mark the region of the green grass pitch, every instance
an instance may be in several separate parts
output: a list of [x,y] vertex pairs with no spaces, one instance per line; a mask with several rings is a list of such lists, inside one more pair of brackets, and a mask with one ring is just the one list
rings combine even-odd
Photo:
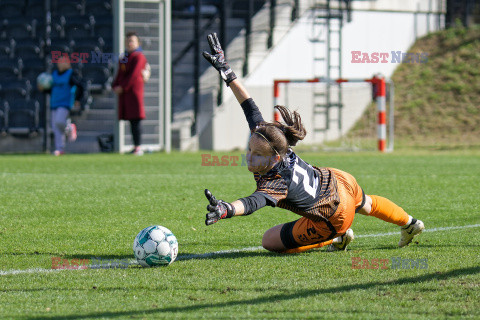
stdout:
[[[299,319],[480,319],[480,155],[479,151],[429,152],[404,151],[391,154],[363,153],[328,154],[306,153],[300,155],[312,164],[339,168],[353,174],[367,194],[378,194],[389,198],[425,223],[426,231],[407,248],[397,249],[399,234],[360,237],[399,231],[397,227],[371,217],[357,216],[352,227],[357,237],[346,252],[327,253],[323,249],[294,255],[274,254],[259,248],[263,232],[272,226],[299,218],[295,214],[279,209],[265,208],[249,216],[225,220],[208,227],[204,225],[207,202],[202,191],[207,187],[219,198],[229,201],[248,195],[256,189],[253,177],[244,166],[209,167],[201,165],[201,153],[148,154],[143,157],[120,155],[68,155],[57,158],[45,155],[10,155],[0,157],[0,319],[135,319],[172,318]],[[134,266],[124,269],[51,270],[52,258],[73,259],[133,259],[132,245],[134,237],[142,228],[154,224],[162,225],[172,230],[179,241],[179,259],[167,267],[145,269]],[[388,259],[387,269],[353,269],[352,258],[365,260]],[[419,268],[392,268],[392,258],[423,261]]]

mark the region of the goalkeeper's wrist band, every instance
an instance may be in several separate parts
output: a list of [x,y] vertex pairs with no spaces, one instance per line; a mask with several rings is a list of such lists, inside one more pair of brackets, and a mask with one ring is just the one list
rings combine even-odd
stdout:
[[230,203],[225,203],[225,206],[227,210],[226,209],[227,213],[227,214],[225,218],[230,218],[234,216],[236,211],[235,207]]
[[221,72],[220,72],[223,79],[226,83],[226,84],[228,87],[230,83],[236,79],[238,78],[231,68],[227,68],[229,69],[221,70]]

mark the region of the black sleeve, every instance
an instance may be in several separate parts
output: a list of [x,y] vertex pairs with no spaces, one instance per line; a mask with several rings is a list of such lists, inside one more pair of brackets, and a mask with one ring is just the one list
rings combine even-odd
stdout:
[[267,204],[267,199],[264,194],[263,194],[259,192],[254,192],[252,195],[239,199],[243,204],[245,209],[244,211],[244,215],[248,215],[266,206]]
[[241,106],[243,110],[247,120],[250,130],[253,131],[259,123],[264,121],[264,120],[260,111],[256,105],[252,98],[250,98],[241,103]]
[[84,89],[84,85],[82,80],[77,70],[73,70],[72,74],[70,78],[69,84],[72,86],[74,86],[74,84],[77,88],[75,97],[75,101],[81,101],[82,97],[83,99]]

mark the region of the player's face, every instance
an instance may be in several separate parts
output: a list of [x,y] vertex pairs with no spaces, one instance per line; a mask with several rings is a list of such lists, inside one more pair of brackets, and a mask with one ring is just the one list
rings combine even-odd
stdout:
[[278,160],[270,146],[257,135],[253,134],[250,139],[246,158],[248,166],[248,170],[251,172],[257,172],[263,175],[264,174],[271,170]]
[[136,50],[139,46],[139,40],[137,36],[131,36],[126,39],[126,47],[128,52],[132,52]]
[[62,72],[71,68],[71,66],[69,60],[66,58],[60,58],[57,64],[57,69],[61,72]]

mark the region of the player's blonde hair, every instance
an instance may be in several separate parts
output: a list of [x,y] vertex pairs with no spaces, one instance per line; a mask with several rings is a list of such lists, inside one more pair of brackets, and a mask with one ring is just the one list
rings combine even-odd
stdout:
[[274,122],[262,122],[254,132],[261,134],[269,144],[271,148],[283,158],[286,154],[290,146],[295,146],[299,140],[303,140],[307,133],[305,128],[302,123],[301,117],[299,113],[295,111],[291,112],[287,107],[278,105],[274,107],[281,113],[284,123],[276,121]]

